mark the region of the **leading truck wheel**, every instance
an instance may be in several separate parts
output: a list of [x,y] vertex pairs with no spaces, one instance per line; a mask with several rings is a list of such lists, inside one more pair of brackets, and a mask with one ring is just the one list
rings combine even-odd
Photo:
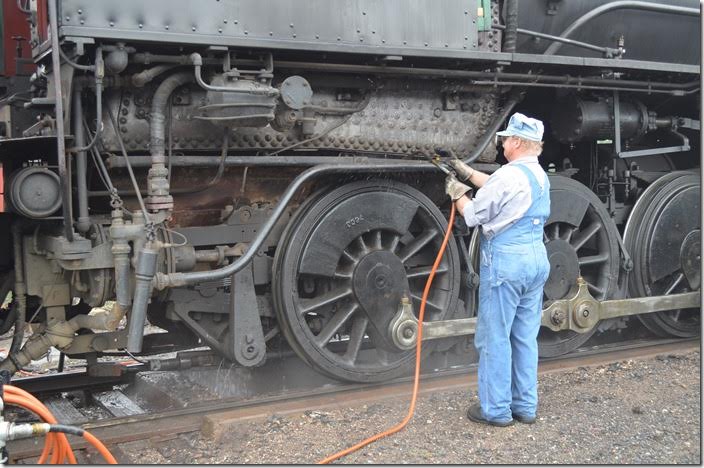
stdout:
[[[634,262],[634,267],[629,276],[629,296],[634,297],[665,295],[700,290],[701,246],[701,228],[700,209],[701,181],[697,174],[686,171],[671,172],[658,179],[649,186],[638,199],[630,215],[624,231],[624,243]],[[660,336],[691,337],[700,334],[701,320],[701,309],[693,308],[644,314],[637,316],[648,329]]]
[[[310,199],[297,211],[282,236],[274,261],[273,295],[276,312],[283,333],[297,354],[316,370],[337,379],[361,382],[383,381],[402,374],[413,361],[415,350],[403,351],[395,346],[389,333],[389,324],[405,291],[409,292],[417,316],[424,287],[448,223],[434,203],[419,191],[402,183],[381,180],[351,183]],[[460,285],[460,262],[457,244],[450,241],[435,277],[427,303],[425,321],[445,319],[457,307]]]

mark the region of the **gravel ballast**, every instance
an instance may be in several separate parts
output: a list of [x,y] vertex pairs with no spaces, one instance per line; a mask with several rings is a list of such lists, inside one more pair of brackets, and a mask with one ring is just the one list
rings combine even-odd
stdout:
[[[506,428],[489,427],[466,420],[466,408],[476,400],[476,387],[419,396],[414,418],[405,429],[341,459],[337,463],[360,464],[473,464],[484,463],[507,464],[701,464],[700,353],[688,351],[639,360],[628,360],[611,364],[539,375],[539,420],[533,425],[516,424]],[[216,441],[195,432],[169,440],[145,440],[122,446],[117,459],[122,463],[147,463],[310,464],[396,424],[406,415],[409,400],[394,400],[354,407],[344,406],[337,409],[290,415],[271,415],[267,418],[237,423]]]

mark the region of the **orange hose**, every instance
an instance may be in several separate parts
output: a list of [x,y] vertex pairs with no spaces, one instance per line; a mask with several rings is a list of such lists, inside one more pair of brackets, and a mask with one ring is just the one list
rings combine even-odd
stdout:
[[[20,388],[9,385],[4,385],[4,399],[6,403],[21,407],[36,414],[44,422],[51,424],[58,424],[58,422],[48,408],[32,395]],[[73,450],[65,434],[56,432],[47,434],[44,448],[37,464],[44,464],[51,454],[51,464],[64,464],[68,458],[68,463],[75,464],[77,463]],[[87,431],[84,431],[83,436],[89,443],[95,447],[108,463],[113,464],[117,464],[116,460],[104,445],[94,436]]]
[[116,460],[103,443],[88,431],[84,431],[83,436],[90,444],[94,446],[103,457],[109,464],[117,464]]
[[412,418],[415,408],[419,385],[420,377],[421,350],[423,321],[427,298],[437,269],[442,259],[448,242],[451,235],[456,211],[455,204],[452,202],[448,227],[445,236],[426,283],[421,302],[418,320],[418,334],[417,338],[415,370],[412,396],[408,413],[404,419],[398,424],[387,430],[366,439],[353,446],[332,455],[324,459],[317,462],[317,464],[326,464],[351,453],[373,442],[382,438],[393,434],[403,429]]

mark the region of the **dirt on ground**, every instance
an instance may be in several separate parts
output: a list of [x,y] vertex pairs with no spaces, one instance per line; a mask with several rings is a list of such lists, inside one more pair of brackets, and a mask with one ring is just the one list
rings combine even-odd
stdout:
[[[633,360],[539,376],[539,416],[534,425],[518,424],[504,428],[490,427],[469,421],[466,417],[466,407],[477,401],[476,387],[419,397],[414,417],[403,431],[374,443],[336,462],[350,464],[701,464],[700,355],[699,351],[661,355],[651,359]],[[406,415],[409,402],[400,400],[324,411],[307,411],[301,414],[285,416],[274,414],[265,419],[244,422],[237,425],[218,440],[209,439],[196,432],[168,440],[145,440],[122,445],[117,456],[120,463],[231,464],[311,464],[396,424]]]

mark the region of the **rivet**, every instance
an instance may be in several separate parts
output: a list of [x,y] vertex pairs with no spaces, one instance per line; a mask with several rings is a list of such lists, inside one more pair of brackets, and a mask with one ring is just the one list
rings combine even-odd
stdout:
[[428,45],[427,41],[425,44],[424,42],[424,46],[427,47]]
[[291,22],[289,26],[291,27],[289,28],[291,28],[295,27],[294,26],[293,22],[292,24]]
[[337,41],[341,41],[341,38],[339,37],[337,37]]
[[110,27],[114,27],[114,22],[111,22],[109,23]]
[[65,19],[65,21],[68,21],[66,22],[70,21],[70,17],[68,16],[66,16]]
[[405,46],[407,43],[407,41],[404,40],[403,43]]
[[248,35],[248,31],[246,29],[244,32],[245,35]]
[[167,30],[169,30],[169,25],[166,25],[165,28]]
[[238,20],[234,20],[234,24],[237,25],[238,24]]
[[269,33],[270,36],[273,36],[273,32],[271,30]]
[[139,23],[138,26],[141,30],[143,28],[143,24],[141,23]]
[[219,33],[222,33],[222,29],[220,27],[218,30]]
[[294,33],[292,36],[295,38],[297,35]]
[[227,24],[228,20],[226,19],[224,19],[223,22],[225,24]]
[[319,39],[319,35],[316,34],[315,37],[317,39]]
[[82,19],[80,21],[81,26],[82,25],[86,22]]
[[196,31],[196,27],[194,26],[192,26],[192,31]]
[[82,9],[78,9],[78,11],[77,11],[79,15],[82,14]]

